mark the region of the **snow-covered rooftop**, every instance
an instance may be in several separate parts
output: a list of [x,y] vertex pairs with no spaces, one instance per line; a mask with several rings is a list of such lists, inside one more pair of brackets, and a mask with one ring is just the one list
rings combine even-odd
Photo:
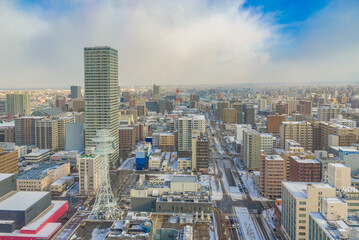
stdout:
[[50,193],[48,192],[30,192],[20,191],[22,192],[17,192],[9,197],[0,202],[0,210],[26,211],[24,210],[26,210],[38,201],[43,198]]

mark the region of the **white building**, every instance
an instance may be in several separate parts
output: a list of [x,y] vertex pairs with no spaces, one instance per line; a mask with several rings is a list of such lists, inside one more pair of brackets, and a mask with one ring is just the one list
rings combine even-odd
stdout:
[[97,191],[98,185],[99,171],[99,167],[100,161],[101,159],[99,155],[91,154],[83,154],[78,160],[78,165],[77,163],[78,168],[79,178],[79,190],[80,194],[85,195],[95,195]]
[[202,133],[205,133],[206,127],[206,123],[204,115],[187,115],[189,116],[180,117],[178,120],[178,151],[186,152],[190,152],[192,149],[192,133],[195,129]]

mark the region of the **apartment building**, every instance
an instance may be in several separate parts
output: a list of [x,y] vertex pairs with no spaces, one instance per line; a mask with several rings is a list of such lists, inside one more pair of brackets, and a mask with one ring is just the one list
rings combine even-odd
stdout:
[[206,128],[206,124],[204,115],[187,115],[189,116],[180,117],[178,120],[178,151],[181,152],[187,152],[189,155],[192,150],[192,135],[193,131],[197,130],[202,133],[204,133]]
[[134,127],[122,127],[122,125],[119,129],[119,149],[120,153],[126,152],[130,152],[134,150],[136,146],[136,140],[135,131]]
[[98,182],[100,171],[99,173],[100,163],[101,159],[99,155],[92,154],[86,153],[81,156],[78,160],[77,167],[78,167],[79,179],[79,191],[81,195],[89,195],[93,196],[96,194],[98,187],[99,182]]
[[280,130],[281,123],[286,120],[287,116],[288,115],[279,115],[278,113],[275,115],[271,115],[267,116],[267,132],[270,133],[275,134],[279,134]]
[[160,133],[158,137],[159,143],[158,145],[162,152],[176,152],[176,137],[174,133]]
[[303,159],[314,159],[314,155],[312,152],[304,150],[304,148],[300,147],[291,147],[293,148],[289,148],[289,150],[283,150],[278,153],[284,159],[285,169],[285,179],[289,180],[290,174],[290,157],[293,156],[297,156]]
[[37,116],[26,116],[28,117],[23,117],[17,118],[13,121],[15,121],[15,142],[17,146],[28,145],[26,146],[36,145],[35,128],[35,122],[44,118],[45,117]]
[[318,108],[318,121],[327,122],[332,119],[336,118],[339,113],[340,115],[340,110],[339,108],[335,108],[327,106],[323,106]]
[[262,151],[260,163],[260,189],[263,196],[270,199],[274,199],[281,198],[281,194],[282,182],[285,178],[285,170],[284,159],[278,155],[268,155]]
[[59,150],[59,141],[58,126],[58,122],[57,120],[47,119],[44,119],[36,121],[35,126],[35,144],[38,148],[43,149],[51,149],[51,151],[55,152]]
[[285,140],[289,139],[297,141],[304,149],[311,151],[313,150],[313,125],[310,123],[305,121],[297,122],[290,122],[286,121],[281,123],[280,130],[280,148],[284,149],[285,147]]
[[321,164],[318,160],[312,159],[301,159],[300,157],[296,156],[291,156],[290,159],[290,164],[289,179],[290,181],[299,182],[320,182],[321,180]]

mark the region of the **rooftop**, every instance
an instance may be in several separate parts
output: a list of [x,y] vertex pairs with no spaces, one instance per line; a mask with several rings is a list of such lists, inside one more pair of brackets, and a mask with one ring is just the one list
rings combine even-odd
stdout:
[[281,184],[296,198],[302,199],[306,199],[307,197],[307,188],[309,184],[313,187],[316,188],[328,188],[326,189],[333,188],[333,187],[327,183],[315,182],[297,182],[285,181]]
[[6,198],[2,201],[0,203],[0,210],[6,210],[21,211],[25,211],[38,201],[43,198],[47,195],[51,193],[47,192],[40,192],[20,191],[22,192],[17,192],[14,194]]
[[40,180],[47,176],[49,170],[55,169],[63,165],[63,164],[67,164],[64,162],[56,162],[53,161],[49,162],[45,162],[37,164],[34,164],[34,167],[29,170],[23,172],[18,175],[17,179],[20,180],[24,180],[28,179],[33,180]]
[[267,160],[271,160],[284,161],[284,160],[281,156],[277,155],[269,155],[264,158]]
[[197,177],[195,176],[174,176],[171,182],[182,182],[193,183],[197,182]]
[[12,174],[0,173],[0,182],[14,175],[15,174]]

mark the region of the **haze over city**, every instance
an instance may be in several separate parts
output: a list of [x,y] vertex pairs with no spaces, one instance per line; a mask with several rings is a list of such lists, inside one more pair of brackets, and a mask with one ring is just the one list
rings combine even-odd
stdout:
[[64,88],[72,84],[83,84],[83,48],[87,46],[98,46],[109,45],[119,50],[119,82],[121,86],[144,85],[150,86],[154,82],[164,85],[188,84],[247,83],[306,83],[327,82],[350,83],[358,80],[359,50],[359,5],[357,0],[279,1],[231,1],[201,0],[167,1],[163,0],[145,1],[62,1],[2,0],[0,4],[0,74],[2,88]]

